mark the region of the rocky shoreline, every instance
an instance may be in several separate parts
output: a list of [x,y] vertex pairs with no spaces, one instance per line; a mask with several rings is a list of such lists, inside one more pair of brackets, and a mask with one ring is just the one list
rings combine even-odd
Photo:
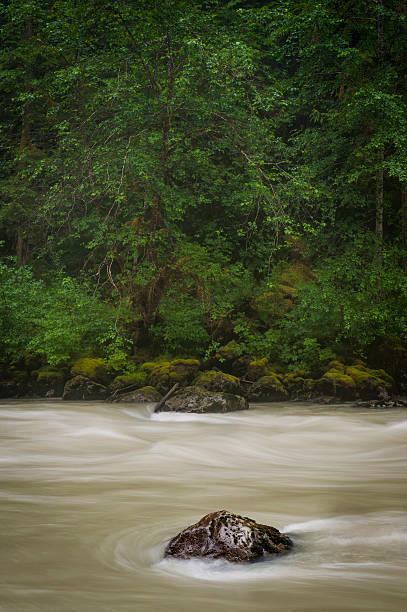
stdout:
[[214,412],[246,409],[249,402],[314,401],[323,404],[332,404],[345,401],[353,401],[364,407],[384,407],[405,406],[404,402],[395,397],[400,392],[397,383],[384,369],[369,368],[363,361],[355,361],[349,364],[336,360],[330,362],[322,371],[312,372],[303,370],[284,372],[279,368],[270,364],[266,358],[258,360],[240,359],[233,364],[204,362],[194,359],[178,359],[140,363],[131,367],[127,372],[119,373],[111,371],[102,358],[85,357],[62,367],[43,365],[34,358],[28,358],[22,363],[2,367],[0,381],[0,398],[61,398],[67,401],[86,401],[139,402],[158,403],[176,383],[178,390],[160,409],[198,412],[207,411]]

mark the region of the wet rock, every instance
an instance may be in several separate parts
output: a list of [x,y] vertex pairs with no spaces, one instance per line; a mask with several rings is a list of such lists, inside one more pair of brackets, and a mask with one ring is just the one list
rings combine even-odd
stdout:
[[224,559],[231,562],[244,562],[257,560],[265,555],[271,555],[284,553],[290,550],[293,544],[290,538],[273,527],[260,524],[249,518],[233,514],[225,510],[221,510],[204,516],[199,522],[186,528],[171,540],[165,549],[165,556],[171,556],[182,559],[196,558],[207,559]]
[[114,399],[114,401],[119,402],[127,402],[150,403],[155,403],[161,400],[161,395],[154,387],[150,386],[146,386],[135,390],[117,395]]
[[191,386],[181,390],[174,396],[170,397],[158,411],[173,411],[193,413],[223,413],[233,411],[248,409],[248,403],[246,399],[238,395],[220,392],[214,392],[198,387]]
[[394,408],[407,407],[407,401],[397,398],[383,398],[377,400],[359,401],[355,403],[355,406],[359,408],[385,408],[390,409]]
[[104,400],[107,395],[107,389],[106,387],[83,376],[78,375],[70,380],[69,379],[65,385],[62,400]]

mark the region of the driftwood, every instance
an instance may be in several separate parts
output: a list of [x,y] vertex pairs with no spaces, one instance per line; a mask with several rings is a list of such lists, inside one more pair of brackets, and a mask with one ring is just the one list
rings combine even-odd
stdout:
[[178,388],[179,387],[179,383],[175,383],[173,386],[167,393],[157,404],[155,408],[155,411],[159,411],[164,405],[167,400],[173,395]]

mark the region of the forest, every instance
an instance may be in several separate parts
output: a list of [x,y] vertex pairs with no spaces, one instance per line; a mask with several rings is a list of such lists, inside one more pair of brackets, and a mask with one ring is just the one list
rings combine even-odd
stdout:
[[42,367],[65,367],[81,357],[103,360],[110,372],[131,375],[141,362],[193,358],[226,370],[231,359],[265,360],[279,371],[322,370],[330,362],[360,360],[372,367],[385,367],[392,375],[391,364],[407,361],[407,4],[405,0],[278,0],[269,2],[236,0],[9,0],[0,7],[1,46],[0,65],[0,203],[1,368],[21,370],[21,363],[37,359]]

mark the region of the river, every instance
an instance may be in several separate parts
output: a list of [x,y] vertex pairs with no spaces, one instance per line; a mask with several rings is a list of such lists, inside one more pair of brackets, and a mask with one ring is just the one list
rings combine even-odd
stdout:
[[[0,610],[8,612],[258,612],[404,612],[407,608],[407,410],[356,409],[349,406],[323,407],[310,404],[262,404],[244,412],[216,415],[151,414],[151,406],[92,403],[2,400],[0,407],[0,531]],[[210,511],[225,509],[274,526],[292,536],[296,550],[283,557],[248,565],[162,559],[163,549],[169,538]]]

